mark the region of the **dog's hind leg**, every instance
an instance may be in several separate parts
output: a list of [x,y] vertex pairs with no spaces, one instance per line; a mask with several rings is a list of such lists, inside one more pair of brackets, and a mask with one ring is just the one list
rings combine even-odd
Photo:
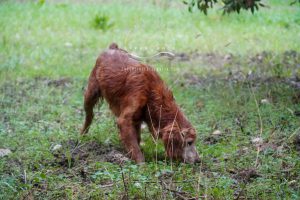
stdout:
[[85,117],[85,121],[82,129],[81,130],[81,134],[83,134],[87,133],[92,122],[94,116],[93,111],[94,106],[96,105],[100,97],[101,98],[102,97],[98,82],[97,83],[96,74],[96,68],[94,68],[94,69],[91,73],[88,83],[88,86],[85,92],[84,97],[84,103]]

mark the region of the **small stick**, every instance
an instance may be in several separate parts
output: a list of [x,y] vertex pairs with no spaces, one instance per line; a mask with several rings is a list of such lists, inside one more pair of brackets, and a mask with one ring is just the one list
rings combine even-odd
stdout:
[[[263,126],[261,114],[259,107],[259,105],[255,95],[252,87],[250,83],[249,83],[248,87],[255,101],[256,106],[257,108],[257,112],[259,117],[260,125],[260,139],[262,136],[263,130]],[[259,167],[258,166],[258,162],[260,150],[259,146],[257,149],[257,152],[255,164],[255,168]]]
[[129,195],[127,186],[125,181],[123,169],[121,165],[120,166],[122,175],[122,179],[124,186],[125,193],[126,195],[126,199],[129,199]]
[[101,185],[98,187],[103,188],[110,187],[114,185],[113,183],[105,185]]
[[128,53],[130,57],[136,60],[141,61],[147,59],[153,59],[153,58],[165,56],[169,58],[170,59],[174,59],[176,55],[174,53],[170,52],[160,52],[154,55],[150,56],[148,56],[144,57],[135,55],[136,54]]
[[145,188],[144,192],[145,190],[144,194],[144,198],[147,199],[147,195],[146,188],[147,188],[145,183],[144,187],[145,185],[144,190]]
[[237,197],[234,199],[237,200],[239,199],[241,195],[244,191],[246,187],[246,182],[243,187],[242,188],[242,189],[239,193]]
[[27,184],[27,176],[25,168],[24,171],[24,183]]

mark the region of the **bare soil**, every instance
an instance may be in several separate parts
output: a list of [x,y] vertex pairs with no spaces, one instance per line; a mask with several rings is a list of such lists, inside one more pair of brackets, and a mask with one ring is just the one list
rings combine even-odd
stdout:
[[94,161],[101,162],[109,162],[117,164],[123,164],[129,160],[125,153],[123,149],[118,149],[114,147],[106,145],[102,145],[94,141],[89,142],[81,144],[77,141],[73,140],[69,140],[62,144],[62,148],[57,151],[52,152],[56,159],[56,163],[64,167],[74,167],[76,166],[96,162]]

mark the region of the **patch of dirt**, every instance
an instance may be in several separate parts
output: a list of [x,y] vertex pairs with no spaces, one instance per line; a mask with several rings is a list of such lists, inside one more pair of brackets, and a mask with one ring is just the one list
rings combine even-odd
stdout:
[[8,80],[1,85],[0,86],[0,92],[6,97],[7,101],[1,104],[0,105],[1,106],[8,106],[6,105],[13,103],[11,102],[21,103],[27,97],[31,97],[32,95],[31,93],[42,88],[47,87],[59,87],[61,88],[68,87],[73,83],[72,79],[68,78],[50,79],[46,77],[37,77],[33,79],[23,79],[13,80],[15,81]]
[[[264,76],[256,74],[244,74],[243,72],[237,71],[239,72],[230,72],[227,76],[215,75],[214,75],[203,77],[202,76],[189,73],[183,73],[184,83],[181,83],[183,86],[186,82],[186,84],[200,87],[205,87],[209,85],[216,84],[222,84],[230,82],[234,83],[251,84],[252,87],[269,84],[278,83],[286,84],[298,90],[300,89],[300,79],[296,78],[280,78],[272,76]],[[296,97],[293,97],[293,102],[298,102],[299,100],[298,96],[294,96]]]
[[260,148],[261,148],[261,151],[265,151],[269,149],[275,151],[279,150],[279,149],[283,147],[281,146],[279,146],[275,144],[271,143],[263,143]]
[[[299,76],[300,60],[300,52],[291,50],[279,54],[277,53],[264,51],[253,56],[254,55],[245,56],[228,54],[226,55],[222,55],[215,53],[201,53],[197,52],[181,53],[175,54],[175,61],[190,63],[192,66],[199,67],[204,66],[206,70],[208,70],[207,74],[202,79],[199,75],[191,73],[184,73],[183,76],[185,83],[192,85],[204,86],[211,83],[229,81],[238,82],[251,81],[251,84],[257,85],[274,82],[282,82],[290,85],[295,88],[300,89],[300,80]],[[218,72],[224,72],[222,75]]]
[[210,145],[215,144],[219,142],[221,138],[219,137],[213,136],[209,136],[205,138],[204,139],[204,143],[208,145]]
[[73,140],[70,140],[63,144],[62,143],[62,148],[52,153],[56,157],[55,162],[61,166],[66,167],[72,167],[80,165],[84,165],[90,162],[111,162],[117,164],[122,164],[130,160],[121,149],[117,149],[111,146],[106,145],[102,145],[94,141],[81,144],[77,141]]
[[287,79],[286,82],[292,86],[296,88],[300,89],[300,78],[296,76],[295,77]]
[[229,133],[230,135],[230,131],[229,129],[225,129],[224,132],[222,132],[219,130],[214,130],[210,135],[206,136],[203,140],[205,144],[210,145],[215,144],[223,140],[229,139],[228,138]]
[[31,90],[38,88],[40,88],[42,86],[47,86],[62,87],[66,87],[70,86],[73,82],[73,79],[64,77],[56,79],[52,79],[45,77],[36,77],[33,79],[20,79],[13,81],[8,81],[4,83],[1,86],[0,90],[4,92],[8,91],[7,92],[12,95],[17,91],[26,93],[26,91]]
[[175,59],[179,61],[190,61],[190,59],[191,59],[189,54],[185,53],[176,53],[175,55]]
[[68,87],[72,82],[73,81],[69,78],[59,78],[61,79],[56,79],[52,80],[46,79],[45,82],[48,86],[61,87]]
[[222,67],[226,65],[230,64],[235,60],[233,55],[232,54],[220,55],[222,54],[212,53],[200,53],[196,51],[192,52],[186,53],[185,52],[177,53],[175,53],[175,56],[174,61],[185,62],[197,62],[207,64],[211,67],[218,68]]
[[294,144],[297,151],[300,153],[300,134],[296,136],[294,140]]
[[196,75],[188,73],[184,73],[186,74],[183,74],[183,79],[184,77],[185,81],[188,85],[192,85],[201,86],[205,85],[207,79],[204,79]]
[[261,66],[263,65],[267,67],[279,65],[285,66],[285,68],[300,68],[300,53],[294,50],[289,50],[279,54],[274,52],[269,51],[265,51],[252,55],[245,56],[228,54],[219,54],[214,52],[208,53],[202,53],[197,51],[175,53],[174,61],[185,62],[201,63],[207,65],[212,68],[221,68],[230,65],[233,69],[237,68],[238,69],[244,65],[257,66]]
[[298,93],[294,94],[294,96],[292,98],[292,102],[295,104],[300,104],[300,90]]
[[237,156],[242,156],[247,155],[250,151],[248,147],[243,147],[238,150],[237,151]]
[[0,148],[0,158],[6,156],[7,156],[12,153],[10,149],[8,149]]
[[255,64],[260,64],[264,62],[262,61],[269,59],[267,60],[271,59],[272,55],[272,52],[262,51],[264,52],[262,52],[250,57],[249,60],[250,63]]
[[233,178],[239,181],[240,182],[248,183],[249,182],[258,177],[260,177],[260,176],[256,170],[257,169],[251,168],[247,169],[244,169],[236,171],[231,171],[229,172],[233,174]]
[[105,157],[107,162],[109,162],[117,164],[122,164],[130,160],[129,159],[129,158],[125,156],[122,152],[116,150],[112,150],[106,154]]

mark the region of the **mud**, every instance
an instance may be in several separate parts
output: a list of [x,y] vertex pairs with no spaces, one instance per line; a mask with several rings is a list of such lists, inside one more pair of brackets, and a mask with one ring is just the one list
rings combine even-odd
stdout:
[[296,136],[294,140],[295,149],[299,152],[297,153],[300,153],[300,133],[297,135]]
[[297,89],[300,89],[300,53],[294,50],[290,50],[282,53],[277,53],[264,51],[255,55],[247,55],[245,56],[228,54],[222,55],[214,52],[210,53],[188,52],[190,53],[177,53],[173,62],[181,62],[205,71],[201,75],[187,72],[182,73],[184,80],[184,84],[199,86],[204,86],[216,82],[250,82],[256,85],[276,82],[283,82]]
[[66,87],[70,86],[71,83],[72,85],[72,80],[69,78],[61,78],[59,79],[58,79],[51,80],[47,79],[43,81],[49,86],[60,87]]
[[61,166],[70,168],[81,165],[87,165],[88,163],[101,162],[110,162],[116,164],[123,164],[130,160],[126,155],[124,151],[120,148],[118,149],[114,147],[100,144],[94,141],[88,142],[82,144],[74,140],[70,140],[62,144],[62,148],[58,150],[53,152],[55,159],[55,163]]
[[233,174],[233,178],[241,182],[247,183],[260,176],[256,170],[257,169],[252,168],[248,168],[250,169],[244,169],[236,171],[230,171],[232,172],[229,172]]
[[281,64],[287,67],[294,67],[292,66],[300,67],[300,52],[293,50],[288,50],[281,53],[277,53],[269,51],[263,51],[254,55],[245,55],[247,56],[228,54],[221,54],[213,52],[207,53],[203,53],[196,51],[175,53],[174,61],[183,62],[196,62],[205,64],[211,66],[209,67],[214,67],[218,68],[230,65],[236,67],[240,67],[243,63],[251,66],[255,66],[263,64],[266,65],[272,65]]
[[210,66],[211,67],[218,68],[226,66],[224,65],[232,64],[232,61],[236,60],[234,59],[235,57],[231,54],[227,54],[223,55],[216,53],[200,53],[196,51],[195,52],[191,52],[187,53],[183,52],[179,53],[175,53],[175,57],[173,61],[178,62],[185,62],[202,63]]

